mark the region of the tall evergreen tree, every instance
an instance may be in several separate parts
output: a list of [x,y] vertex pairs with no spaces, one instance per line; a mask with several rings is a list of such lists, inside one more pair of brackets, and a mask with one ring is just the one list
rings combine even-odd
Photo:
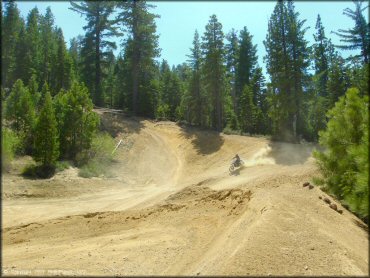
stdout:
[[253,45],[252,40],[253,36],[249,32],[245,26],[240,32],[239,41],[239,53],[237,63],[236,75],[237,95],[240,95],[245,85],[249,85],[257,64],[257,54],[256,56],[257,49],[257,45]]
[[370,59],[370,23],[366,23],[366,19],[362,13],[364,10],[368,9],[368,6],[362,7],[363,0],[356,0],[358,1],[353,1],[355,5],[355,11],[347,7],[342,13],[355,21],[355,25],[353,28],[345,30],[340,28],[337,32],[332,31],[341,38],[341,42],[347,43],[336,47],[347,50],[361,49],[361,54],[355,57],[362,57],[364,63],[369,63]]
[[47,6],[46,11],[44,16],[40,16],[40,21],[39,25],[40,33],[40,46],[41,50],[40,61],[40,67],[39,71],[40,73],[40,77],[39,81],[42,85],[46,82],[51,85],[52,83],[52,71],[53,63],[55,59],[56,47],[56,40],[54,32],[54,16],[49,6],[48,8]]
[[189,86],[189,108],[191,116],[190,122],[198,125],[202,125],[202,121],[203,107],[206,106],[202,104],[206,101],[202,95],[201,72],[202,55],[201,50],[201,45],[197,29],[194,34],[193,47],[190,49],[191,53],[188,60],[192,70],[192,73]]
[[238,37],[236,32],[233,28],[226,37],[228,41],[226,45],[226,67],[228,75],[230,80],[231,86],[231,94],[233,102],[233,107],[235,112],[237,111],[236,84],[236,72],[238,67],[239,59],[239,46]]
[[[26,34],[25,26],[23,23],[20,28],[19,37],[19,39],[16,46],[15,47],[16,58],[15,65],[15,74],[16,78],[23,80],[27,80],[28,73],[28,69],[26,66],[28,62],[28,60],[27,55],[25,55],[28,51],[28,44]],[[37,77],[36,78],[38,83],[38,77],[36,74],[32,74]]]
[[253,118],[255,122],[253,123],[254,127],[254,132],[260,134],[265,134],[269,133],[268,128],[268,109],[267,96],[265,86],[265,78],[262,71],[262,68],[257,66],[252,77],[250,84],[253,94],[253,104],[255,108],[255,114]]
[[39,84],[37,83],[37,79],[36,75],[32,75],[29,81],[28,82],[28,86],[27,86],[31,96],[31,98],[33,102],[34,107],[37,107],[37,105],[41,96],[41,94],[39,91]]
[[81,50],[83,38],[81,35],[78,36],[70,40],[70,47],[68,50],[72,63],[72,71],[73,79],[80,81],[81,81],[81,67],[80,69],[81,63]]
[[87,88],[82,84],[75,82],[72,85],[70,90],[66,92],[63,89],[56,97],[55,104],[55,108],[58,124],[60,147],[60,153],[62,157],[77,161],[77,156],[82,150],[90,148],[93,135],[95,134],[99,121],[98,115],[92,111],[93,105],[88,93]]
[[58,28],[56,33],[57,37],[57,46],[56,61],[54,67],[53,89],[54,95],[62,89],[68,90],[71,86],[73,75],[72,60],[66,48],[66,45],[64,39],[62,29]]
[[35,131],[35,152],[34,157],[36,161],[41,162],[43,166],[53,166],[59,155],[59,144],[57,130],[57,124],[52,103],[51,94],[47,92],[43,106],[36,124]]
[[35,120],[35,108],[28,89],[19,78],[15,83],[10,94],[6,100],[5,118],[10,122],[13,129],[17,132],[19,137],[20,137],[26,153],[29,154],[32,152],[32,143],[34,132],[33,132]]
[[108,54],[107,50],[114,49],[116,48],[116,44],[106,39],[119,34],[115,25],[116,21],[108,18],[113,12],[115,4],[114,2],[90,1],[86,1],[78,3],[70,1],[71,6],[70,9],[77,12],[82,15],[84,15],[88,23],[84,28],[86,31],[85,44],[85,54],[84,59],[86,73],[90,72],[90,67],[93,66],[93,80],[85,80],[87,85],[89,82],[94,81],[94,87],[90,88],[92,93],[94,103],[97,105],[103,105],[102,74],[102,60],[104,60]]
[[20,55],[24,55],[24,64],[18,65],[25,68],[25,76],[20,76],[24,82],[27,82],[34,73],[38,78],[39,83],[41,79],[39,70],[41,61],[41,42],[39,20],[40,22],[40,16],[37,7],[35,7],[29,12],[27,19],[27,23],[25,33],[25,48],[23,53],[17,53]]
[[117,3],[120,10],[117,20],[122,24],[122,29],[128,32],[128,39],[125,46],[125,54],[127,61],[127,65],[130,76],[127,76],[131,80],[126,80],[125,84],[131,86],[129,93],[131,101],[130,109],[134,115],[144,115],[149,116],[153,113],[152,109],[153,105],[153,97],[149,89],[144,89],[149,87],[155,70],[155,65],[154,58],[159,56],[158,37],[156,30],[155,18],[160,17],[148,11],[155,6],[147,4],[145,1],[130,0]]
[[107,61],[107,63],[105,67],[104,76],[106,77],[104,80],[103,86],[105,94],[105,98],[104,103],[108,104],[108,106],[112,108],[113,106],[113,97],[115,92],[115,88],[116,80],[117,77],[115,73],[116,61],[116,59],[113,52],[111,51],[107,57],[106,63]]
[[225,68],[225,52],[223,40],[224,40],[224,34],[222,30],[222,25],[217,19],[216,15],[212,15],[206,27],[206,30],[202,39],[202,50],[204,57],[204,65],[203,69],[204,73],[204,79],[206,92],[212,107],[210,118],[212,127],[219,131],[221,131],[223,127],[223,98],[226,96],[225,91],[225,77],[226,73]]
[[329,59],[328,54],[329,40],[326,38],[323,25],[322,24],[320,15],[318,14],[315,29],[316,27],[316,33],[313,35],[315,42],[313,46],[313,50],[314,64],[315,74],[318,80],[318,88],[317,86],[318,95],[325,97],[327,96],[326,85],[328,79]]
[[305,20],[302,21],[298,19],[299,15],[294,9],[292,2],[287,2],[279,1],[276,5],[268,25],[268,33],[264,42],[266,48],[267,54],[265,58],[267,63],[267,70],[270,75],[271,79],[272,92],[276,95],[278,106],[278,119],[273,119],[277,125],[274,135],[286,140],[296,140],[298,136],[304,134],[306,125],[303,115],[303,110],[304,86],[307,81],[308,54],[307,42],[304,38],[305,30],[303,27]]
[[21,28],[25,26],[23,20],[20,16],[20,13],[15,2],[14,1],[10,1],[5,3],[5,10],[2,19],[1,37],[2,39],[2,53],[1,57],[2,71],[1,69],[2,77],[2,87],[11,87],[15,81],[16,75],[16,65],[17,67],[16,58],[16,49],[19,39]]
[[255,132],[256,114],[256,107],[253,102],[253,93],[252,89],[249,85],[245,85],[241,95],[240,98],[240,118],[242,119],[240,122],[241,129],[243,132],[247,132],[251,134]]
[[344,95],[347,88],[346,87],[344,71],[344,61],[338,57],[338,59],[331,67],[329,71],[328,78],[327,86],[329,106],[327,107],[331,108],[334,107],[335,103],[340,99],[338,98]]
[[175,69],[171,70],[167,62],[168,61],[163,60],[161,65],[160,72],[161,72],[160,83],[159,105],[158,107],[162,112],[163,115],[160,117],[172,120],[176,120],[177,116],[176,112],[178,107],[180,106],[181,99],[183,91],[180,80],[178,76],[174,70]]

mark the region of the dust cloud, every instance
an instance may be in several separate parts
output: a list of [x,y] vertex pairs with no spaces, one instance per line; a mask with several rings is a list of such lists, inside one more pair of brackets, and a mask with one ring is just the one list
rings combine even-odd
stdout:
[[251,159],[242,160],[245,162],[244,165],[245,167],[249,167],[263,165],[270,165],[275,164],[275,159],[269,156],[272,150],[270,146],[266,146],[262,148],[259,151],[253,155]]

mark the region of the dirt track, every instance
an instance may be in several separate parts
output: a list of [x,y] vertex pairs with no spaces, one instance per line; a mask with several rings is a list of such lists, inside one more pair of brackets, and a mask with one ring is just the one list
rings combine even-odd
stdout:
[[[329,208],[318,196],[329,197],[318,188],[309,189],[301,186],[304,181],[309,181],[317,172],[311,156],[312,146],[294,144],[272,143],[265,139],[232,135],[220,135],[214,132],[180,127],[173,123],[126,120],[106,114],[102,122],[118,140],[122,138],[126,145],[118,149],[117,162],[110,168],[116,176],[108,178],[85,179],[78,177],[76,169],[69,169],[46,181],[25,180],[14,173],[3,175],[3,244],[2,257],[4,274],[57,275],[270,275],[368,275],[368,238],[366,228],[357,218],[338,204],[344,211],[342,215]],[[228,169],[231,159],[237,152],[245,162],[245,166],[230,175]]]

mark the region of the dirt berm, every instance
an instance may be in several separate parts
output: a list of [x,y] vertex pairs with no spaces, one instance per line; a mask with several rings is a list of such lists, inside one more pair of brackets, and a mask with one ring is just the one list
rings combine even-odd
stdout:
[[[366,225],[317,187],[310,189],[301,185],[318,173],[311,153],[314,146],[307,144],[274,143],[264,138],[229,135],[187,127],[181,127],[171,122],[154,122],[137,119],[129,119],[105,110],[99,110],[104,128],[124,143],[117,151],[116,161],[110,168],[111,176],[88,179],[78,177],[76,169],[70,168],[47,180],[27,180],[20,177],[19,171],[26,158],[18,159],[9,173],[3,173],[2,212],[2,273],[8,275],[201,275],[368,275],[368,234]],[[228,169],[232,158],[237,152],[246,164],[230,174]],[[328,198],[343,210],[342,214],[328,207],[323,198]]]

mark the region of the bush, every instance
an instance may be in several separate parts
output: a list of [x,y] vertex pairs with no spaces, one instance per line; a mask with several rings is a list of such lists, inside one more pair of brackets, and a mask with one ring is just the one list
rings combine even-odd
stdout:
[[96,160],[90,160],[86,165],[82,166],[80,170],[79,171],[79,176],[85,178],[97,177],[104,174],[106,172]]
[[35,146],[34,149],[34,156],[35,161],[40,162],[45,166],[50,165],[54,165],[59,156],[59,141],[57,128],[57,124],[55,116],[50,93],[47,91],[44,97],[44,102],[40,112],[40,115],[37,121],[35,129],[34,142]]
[[82,152],[78,154],[77,159],[77,163],[81,168],[79,174],[82,177],[96,177],[102,175],[108,175],[109,173],[108,169],[110,165],[114,159],[114,155],[112,153],[116,145],[115,140],[107,133],[98,133],[93,137],[90,149]]
[[326,152],[320,152],[316,151],[314,155],[317,160],[318,165],[322,172],[326,189],[348,205],[350,209],[364,219],[368,217],[369,193],[368,183],[369,169],[368,150],[369,146],[368,119],[368,97],[361,98],[357,88],[352,88],[347,91],[345,96],[341,97],[334,107],[329,111],[327,115],[329,119],[326,130],[319,133],[319,144],[326,148]]
[[227,126],[223,129],[223,133],[225,134],[232,135],[241,135],[241,131],[239,130],[235,130],[230,127],[231,126]]
[[23,176],[34,179],[40,178],[45,179],[51,178],[54,174],[56,169],[55,166],[51,165],[28,165],[23,169],[22,174]]
[[2,133],[2,149],[1,153],[2,159],[2,169],[7,170],[9,169],[11,162],[14,158],[15,153],[17,149],[20,145],[20,138],[11,130],[7,128],[3,128]]
[[77,155],[83,151],[91,148],[92,140],[93,137],[96,132],[99,125],[99,117],[93,110],[93,104],[89,96],[87,88],[82,84],[74,82],[70,90],[66,92],[62,90],[57,94],[54,100],[54,107],[59,134],[60,157],[73,160],[77,163]]
[[171,113],[170,106],[167,104],[162,104],[157,107],[156,116],[157,119],[162,120],[168,120],[170,117],[170,111]]
[[55,167],[56,165],[56,172],[60,172],[64,170],[69,168],[71,165],[71,163],[67,161],[57,161]]

